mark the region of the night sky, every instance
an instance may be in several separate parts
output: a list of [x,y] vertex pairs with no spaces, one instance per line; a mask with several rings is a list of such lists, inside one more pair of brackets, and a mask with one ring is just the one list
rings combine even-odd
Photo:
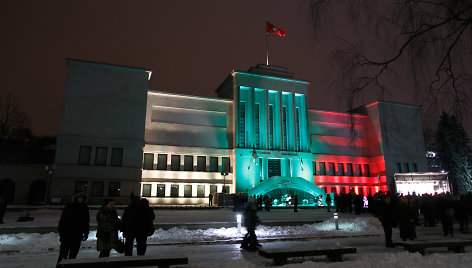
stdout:
[[[311,81],[309,97],[309,108],[343,111],[347,109],[347,101],[343,91],[334,89],[336,67],[331,58],[332,49],[340,45],[340,37],[356,37],[357,33],[343,19],[341,14],[335,18],[325,34],[315,39],[304,1],[175,1],[62,1],[7,1],[0,2],[1,60],[1,93],[11,91],[29,118],[29,126],[36,135],[56,135],[59,127],[66,74],[65,57],[114,64],[151,68],[153,72],[149,89],[205,96],[216,96],[214,90],[232,70],[245,70],[259,63],[265,63],[265,19],[287,31],[287,38],[269,35],[270,64],[287,67],[289,71],[295,73],[295,78]],[[402,79],[396,79],[388,82],[394,90],[380,97],[389,100],[410,103],[417,103],[411,92],[401,83]],[[358,105],[378,100],[378,94],[368,94],[358,101]]]

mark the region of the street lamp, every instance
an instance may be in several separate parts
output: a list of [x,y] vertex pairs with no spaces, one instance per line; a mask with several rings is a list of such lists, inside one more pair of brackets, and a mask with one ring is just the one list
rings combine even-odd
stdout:
[[241,214],[237,214],[236,216],[237,222],[237,226],[238,234],[241,234],[241,220],[242,216]]
[[334,218],[335,226],[336,230],[339,230],[338,213],[334,213]]
[[224,208],[226,204],[225,200],[226,202],[226,187],[225,187],[226,185],[225,178],[228,174],[228,172],[224,171],[222,171],[221,174],[223,176],[224,180],[223,190],[222,193],[223,191],[224,203]]

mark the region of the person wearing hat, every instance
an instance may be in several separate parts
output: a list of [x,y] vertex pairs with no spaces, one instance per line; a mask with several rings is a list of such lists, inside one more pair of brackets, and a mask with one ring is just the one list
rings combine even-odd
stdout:
[[88,206],[86,204],[87,197],[85,193],[81,192],[74,195],[71,203],[65,206],[60,217],[58,229],[61,243],[60,248],[59,257],[57,263],[58,263],[63,259],[74,259],[78,254],[80,247],[82,241],[87,241],[90,227],[89,224],[90,219]]
[[118,246],[118,233],[120,226],[120,221],[112,199],[105,199],[103,205],[100,210],[97,214],[96,218],[97,222],[97,251],[100,251],[99,257],[109,257],[111,249],[116,249]]
[[147,247],[147,237],[152,235],[155,231],[154,224],[155,215],[153,209],[149,207],[149,202],[146,198],[132,197],[130,205],[124,211],[122,219],[122,231],[125,238],[125,256],[130,256],[132,255],[134,239],[136,240],[137,248],[137,255],[144,255]]

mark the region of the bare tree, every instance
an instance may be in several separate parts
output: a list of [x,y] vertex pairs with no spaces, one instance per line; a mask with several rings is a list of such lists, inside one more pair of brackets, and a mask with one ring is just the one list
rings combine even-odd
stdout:
[[470,99],[468,91],[471,86],[472,38],[472,0],[392,0],[388,1],[368,0],[307,0],[308,5],[302,7],[309,13],[315,36],[319,37],[327,29],[331,30],[332,21],[340,17],[360,34],[351,39],[341,36],[336,36],[343,41],[343,46],[332,51],[333,58],[339,70],[338,86],[347,90],[352,98],[348,100],[352,106],[354,97],[365,90],[376,90],[382,95],[392,89],[387,86],[392,77],[405,80],[406,73],[412,89],[415,89],[419,104],[426,104],[431,107],[446,102],[450,109],[460,118]]
[[21,131],[25,129],[26,116],[19,108],[17,104],[12,97],[11,92],[5,95],[7,96],[0,96],[0,141],[9,139],[13,138]]

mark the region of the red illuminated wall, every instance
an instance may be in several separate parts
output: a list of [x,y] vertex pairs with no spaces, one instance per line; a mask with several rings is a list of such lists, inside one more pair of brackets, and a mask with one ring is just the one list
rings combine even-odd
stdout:
[[[316,162],[316,169],[314,172],[314,183],[318,186],[325,189],[327,193],[335,192],[340,193],[353,191],[357,194],[362,193],[366,195],[371,192],[372,194],[380,190],[386,191],[387,189],[385,166],[385,161],[380,152],[379,139],[367,115],[341,113],[322,111],[310,110],[310,116],[311,122],[310,126],[311,150],[314,155],[313,161]],[[325,162],[326,173],[321,172],[319,162]],[[329,167],[329,163],[334,163],[334,175],[330,175]],[[352,164],[352,175],[348,177],[348,163]],[[356,175],[356,165],[360,164],[361,171],[361,175]],[[343,175],[339,175],[339,164],[343,164]],[[367,172],[365,165],[368,165],[369,172]]]

